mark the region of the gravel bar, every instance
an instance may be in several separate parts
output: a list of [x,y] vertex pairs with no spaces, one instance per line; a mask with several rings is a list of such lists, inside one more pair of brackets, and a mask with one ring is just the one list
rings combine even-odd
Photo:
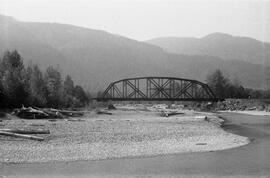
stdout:
[[[220,126],[222,120],[209,113],[197,113],[193,111],[178,110],[185,113],[185,114],[168,117],[161,117],[159,112],[154,110],[137,110],[135,109],[129,110],[125,108],[125,110],[120,109],[112,111],[112,115],[98,115],[93,112],[83,117],[78,121],[62,120],[58,120],[54,123],[47,120],[26,120],[20,119],[4,120],[0,128],[17,128],[19,129],[32,127],[46,129],[50,130],[51,135],[39,135],[45,137],[45,141],[35,141],[4,136],[0,136],[0,162],[9,163],[22,163],[45,162],[88,160],[94,160],[109,159],[127,157],[150,156],[191,152],[201,152],[221,150],[242,146],[250,143],[248,138],[225,132]],[[207,119],[203,116],[207,116]]]

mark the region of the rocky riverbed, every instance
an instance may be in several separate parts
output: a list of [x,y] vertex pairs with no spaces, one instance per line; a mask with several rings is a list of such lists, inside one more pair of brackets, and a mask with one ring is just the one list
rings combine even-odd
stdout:
[[10,163],[11,162],[17,163],[26,162],[47,162],[64,161],[109,159],[125,157],[136,157],[189,152],[199,152],[221,150],[241,146],[249,143],[248,138],[225,132],[220,126],[222,120],[210,113],[204,113],[179,109],[173,111],[182,112],[182,114],[166,117],[162,117],[160,112],[167,109],[162,106],[126,105],[118,105],[116,110],[110,111],[113,115],[97,114],[94,111],[87,114],[79,120],[66,119],[58,120],[55,123],[48,120],[30,120],[20,119],[2,120],[0,128],[14,128],[35,127],[50,130],[51,134],[43,137],[46,139],[42,142],[9,137],[5,136],[0,136],[0,162]]

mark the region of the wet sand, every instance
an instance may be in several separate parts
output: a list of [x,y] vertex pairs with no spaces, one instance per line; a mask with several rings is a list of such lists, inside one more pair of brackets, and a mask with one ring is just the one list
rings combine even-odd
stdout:
[[33,177],[95,177],[105,176],[114,177],[138,177],[145,176],[158,177],[201,176],[205,177],[228,176],[247,177],[245,176],[258,177],[268,177],[270,174],[270,116],[255,116],[232,113],[223,113],[219,115],[224,118],[226,121],[223,127],[228,131],[240,135],[248,137],[253,141],[249,144],[245,146],[221,151],[198,153],[191,153],[167,155],[146,158],[120,159],[97,161],[83,161],[73,162],[51,163],[27,164],[0,164],[0,175],[7,177],[30,177],[29,174]]

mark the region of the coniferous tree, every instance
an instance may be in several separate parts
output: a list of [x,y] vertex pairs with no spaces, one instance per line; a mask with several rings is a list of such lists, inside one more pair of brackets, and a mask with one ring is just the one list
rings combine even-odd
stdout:
[[67,75],[63,84],[63,103],[65,107],[75,107],[79,101],[74,96],[75,89],[74,87],[74,83],[70,76],[68,75]]
[[27,91],[27,87],[25,77],[25,72],[23,62],[21,58],[21,57],[16,50],[11,52],[9,51],[5,52],[1,62],[0,70],[3,96],[4,94],[5,98],[5,105],[8,107],[17,107],[26,104],[26,100],[28,95]]
[[74,83],[70,76],[68,74],[66,77],[63,85],[64,89],[64,94],[73,96],[74,94]]
[[208,75],[206,81],[207,83],[216,95],[217,97],[222,98],[226,98],[228,95],[228,90],[227,92],[229,85],[229,81],[228,79],[224,77],[223,73],[219,69]]
[[84,105],[89,102],[88,98],[85,92],[81,86],[76,85],[75,88],[75,96],[82,104],[83,105]]
[[62,81],[60,72],[53,67],[54,66],[49,66],[46,71],[45,78],[47,94],[47,101],[49,106],[52,107],[60,107],[62,103]]
[[37,106],[45,106],[47,102],[46,95],[47,91],[46,90],[46,85],[44,79],[43,74],[37,65],[33,65],[35,66],[28,66],[27,70],[28,88],[29,95],[30,95],[28,100],[30,105]]

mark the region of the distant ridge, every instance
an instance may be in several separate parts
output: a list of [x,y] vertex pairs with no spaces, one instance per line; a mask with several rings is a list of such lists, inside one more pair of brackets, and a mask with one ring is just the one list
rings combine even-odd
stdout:
[[[10,17],[0,16],[0,51],[1,55],[5,50],[10,50],[17,49],[24,59],[26,63],[38,63],[43,70],[50,65],[55,65],[59,64],[60,70],[63,74],[70,74],[75,82],[87,88],[92,91],[104,90],[111,81],[115,81],[124,78],[143,76],[167,76],[183,78],[188,78],[203,81],[208,73],[218,68],[222,69],[233,80],[236,76],[244,86],[255,88],[270,88],[270,69],[262,65],[246,62],[240,59],[233,61],[213,56],[197,54],[179,54],[168,52],[161,47],[143,42],[136,41],[122,36],[112,34],[104,31],[85,28],[69,25],[53,23],[20,22]],[[184,38],[191,46],[202,39],[188,38]]]
[[190,38],[170,37],[166,37],[156,38],[146,41],[147,43],[155,45],[161,47],[169,52],[180,54],[195,55],[204,55],[215,56],[221,58],[225,60],[239,60],[256,64],[266,65],[270,66],[270,43],[262,42],[251,38],[245,37],[241,37],[233,36],[228,34],[220,33],[213,33],[201,38]]

